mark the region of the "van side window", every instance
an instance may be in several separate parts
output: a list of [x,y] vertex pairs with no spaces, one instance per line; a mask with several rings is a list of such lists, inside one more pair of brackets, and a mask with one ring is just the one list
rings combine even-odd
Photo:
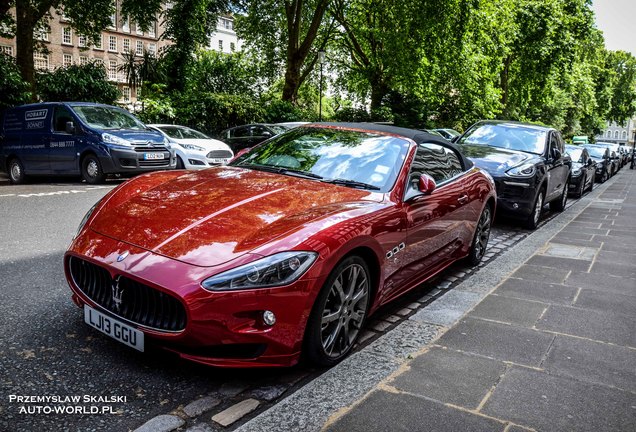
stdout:
[[73,122],[73,117],[68,109],[62,106],[55,107],[53,122],[53,130],[56,132],[66,132],[66,122]]

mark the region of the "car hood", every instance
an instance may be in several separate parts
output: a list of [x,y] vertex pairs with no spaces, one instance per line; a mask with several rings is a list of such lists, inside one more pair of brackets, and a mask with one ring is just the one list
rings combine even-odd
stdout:
[[506,171],[527,161],[538,158],[536,156],[525,152],[499,148],[485,145],[461,145],[460,147],[464,155],[468,157],[476,166],[487,171],[490,175],[497,176],[504,175]]
[[[312,221],[383,200],[382,194],[293,177],[232,167],[220,167],[178,175],[174,173],[143,176],[124,185],[104,202],[92,218],[90,228],[101,234],[153,252],[197,266],[215,266],[234,259],[304,227]],[[289,244],[292,249],[297,244]]]
[[230,150],[229,146],[223,142],[218,140],[212,139],[173,139],[171,140],[179,144],[190,144],[199,146],[204,148],[208,151],[215,150]]
[[117,129],[115,130],[104,130],[103,132],[125,139],[132,142],[136,144],[143,144],[148,145],[149,142],[151,145],[158,144],[164,144],[164,138],[162,134],[153,130],[137,130]]

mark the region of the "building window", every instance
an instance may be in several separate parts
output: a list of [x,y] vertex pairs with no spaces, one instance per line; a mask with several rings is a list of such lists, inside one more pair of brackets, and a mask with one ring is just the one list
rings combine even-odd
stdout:
[[618,130],[614,132],[614,138],[617,139],[619,138],[619,132]]
[[79,60],[80,65],[84,65],[88,64],[88,57],[86,56],[81,56],[80,55]]
[[609,129],[606,134],[607,137],[610,138],[611,138],[612,133],[611,132]]
[[103,36],[104,35],[100,34],[95,41],[95,43],[94,48],[97,49],[102,50],[103,48]]
[[112,2],[113,12],[110,17],[110,23],[109,27],[112,29],[116,29],[116,18],[117,6],[117,2],[115,1]]
[[236,47],[235,48],[235,44],[234,42],[230,42],[230,49],[233,53],[235,51]]
[[112,52],[117,52],[117,38],[118,37],[110,35],[112,36],[109,36],[109,51]]
[[0,45],[0,52],[10,56],[13,56],[13,48],[12,46]]
[[223,40],[219,40],[218,45],[219,51],[223,51]]
[[138,23],[136,23],[136,34],[139,35],[143,35],[143,30],[141,29],[141,25]]
[[122,98],[124,102],[129,102],[131,99],[131,90],[129,87],[125,86],[122,89]]
[[73,61],[72,55],[70,54],[63,54],[63,65],[64,67],[68,67],[72,65]]
[[153,37],[157,36],[156,35],[156,27],[155,29],[156,23],[154,22],[153,21],[150,25],[148,32],[148,36]]
[[41,27],[35,30],[34,31],[34,39],[41,41],[49,41],[49,35],[48,30],[45,26],[41,26]]
[[46,54],[36,52],[35,54],[34,52],[34,65],[35,69],[42,70],[48,70],[49,68],[49,56]]
[[233,20],[226,18],[219,18],[219,22],[218,24],[221,29],[229,30],[233,30]]
[[103,67],[104,66],[104,62],[103,59],[99,58],[95,58],[94,60],[95,64]]
[[136,47],[135,54],[139,56],[142,56],[143,54],[143,41],[139,40],[137,41],[136,42]]
[[64,27],[63,30],[62,44],[69,45],[73,44],[72,43],[72,29],[69,27]]
[[130,31],[130,19],[131,18],[127,17],[122,21],[122,31],[127,32],[129,33]]
[[148,49],[149,53],[153,55],[154,57],[156,54],[156,44],[152,43],[149,43],[148,45]]
[[87,39],[86,36],[82,35],[78,35],[78,46],[81,47],[86,47],[87,43]]
[[116,82],[117,78],[117,61],[113,60],[109,60],[108,79]]
[[124,38],[123,41],[123,51],[124,53],[128,53],[130,50],[130,39],[126,38]]
[[626,131],[622,131],[622,138],[624,141],[627,137],[627,133]]

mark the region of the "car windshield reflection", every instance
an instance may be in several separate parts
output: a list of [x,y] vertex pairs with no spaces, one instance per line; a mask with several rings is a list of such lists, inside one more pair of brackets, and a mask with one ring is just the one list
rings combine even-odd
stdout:
[[546,138],[546,131],[512,124],[501,125],[495,124],[484,124],[471,131],[459,140],[459,144],[484,145],[488,145],[493,147],[516,150],[537,154],[543,154],[545,150]]

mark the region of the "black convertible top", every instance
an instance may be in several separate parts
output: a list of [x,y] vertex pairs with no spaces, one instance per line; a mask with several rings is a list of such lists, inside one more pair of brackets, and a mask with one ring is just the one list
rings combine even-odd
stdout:
[[374,123],[360,122],[320,122],[318,123],[312,123],[304,126],[323,126],[344,128],[351,129],[357,129],[397,135],[413,140],[416,144],[427,143],[432,143],[441,145],[452,149],[461,156],[463,165],[467,169],[472,168],[473,162],[463,155],[459,147],[442,137],[420,130]]

